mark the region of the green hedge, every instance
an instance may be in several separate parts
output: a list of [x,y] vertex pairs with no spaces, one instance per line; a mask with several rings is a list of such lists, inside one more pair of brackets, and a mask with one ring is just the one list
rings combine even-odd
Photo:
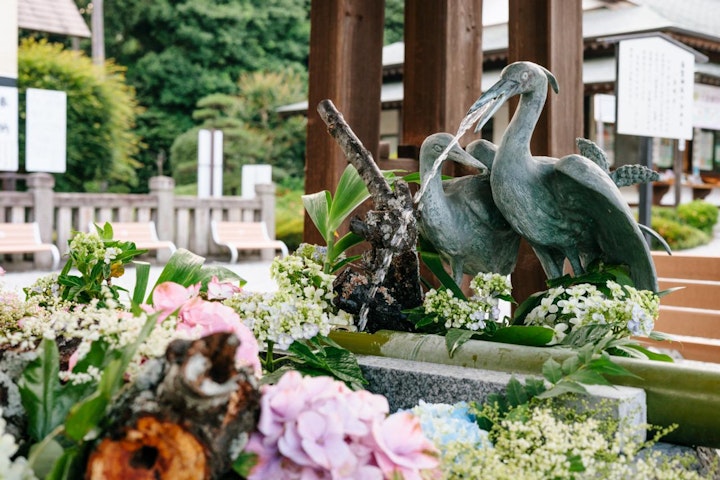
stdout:
[[125,84],[123,69],[109,62],[102,68],[94,65],[90,59],[81,52],[66,50],[59,44],[51,44],[44,40],[23,39],[18,51],[18,84],[20,95],[19,110],[21,114],[20,145],[20,166],[24,167],[24,148],[25,89],[31,88],[58,90],[67,92],[67,171],[63,174],[55,174],[56,191],[76,192],[106,190],[126,193],[137,181],[135,171],[139,164],[132,158],[138,149],[138,140],[132,131],[137,108],[133,90]]
[[[662,207],[652,207],[652,228],[664,238],[673,250],[683,250],[707,244],[711,241],[714,227],[718,219],[718,207],[702,200],[696,200],[685,204],[681,204],[678,208]],[[658,243],[654,241],[653,248],[661,248]]]

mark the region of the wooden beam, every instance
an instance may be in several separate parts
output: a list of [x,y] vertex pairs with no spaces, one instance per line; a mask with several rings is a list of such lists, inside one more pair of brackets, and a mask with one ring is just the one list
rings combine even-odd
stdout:
[[[326,131],[326,127],[315,108],[323,98],[332,100],[362,142],[374,157],[378,158],[380,112],[381,108],[380,95],[382,80],[382,54],[384,15],[384,0],[312,0],[309,69],[309,96],[306,159],[305,192],[312,193],[327,189],[334,192],[340,177],[347,164],[347,159],[332,137]],[[310,218],[305,215],[304,241],[310,243],[325,244]]]
[[470,106],[481,93],[482,56],[482,0],[407,0],[405,4],[405,44],[403,116],[401,144],[417,157],[419,147],[427,136],[439,132],[456,132],[460,122]]
[[[556,76],[560,87],[560,94],[549,93],[547,103],[534,132],[531,143],[531,154],[559,157],[575,152],[575,138],[582,135],[583,117],[583,92],[582,73],[583,51],[582,26],[582,0],[509,0],[509,45],[508,62],[531,61],[547,68]],[[522,241],[517,267],[512,277],[514,299],[520,302],[533,293],[546,288],[545,275],[539,262],[527,242]],[[510,110],[516,105],[516,100]]]

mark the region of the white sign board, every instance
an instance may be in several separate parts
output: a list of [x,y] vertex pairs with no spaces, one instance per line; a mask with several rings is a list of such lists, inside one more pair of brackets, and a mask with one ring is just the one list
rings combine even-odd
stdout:
[[0,171],[17,171],[19,166],[18,161],[18,91],[16,87],[0,86]]
[[243,165],[242,170],[242,180],[241,185],[242,189],[241,194],[242,198],[251,199],[256,197],[255,185],[260,184],[268,184],[272,183],[272,165]]
[[694,54],[660,37],[643,38],[624,40],[620,42],[618,55],[617,106],[617,132],[621,134],[651,137],[691,140],[692,136],[692,111],[694,75]]
[[605,94],[596,94],[593,99],[594,101],[593,109],[594,115],[594,119],[596,122],[615,124],[615,114],[616,100],[615,95]]
[[720,130],[720,87],[701,84],[696,84],[694,88],[693,121],[693,127],[715,130]]
[[26,132],[25,167],[28,172],[43,172],[62,173],[66,171],[67,103],[67,94],[63,91],[45,90],[28,88],[26,92]]
[[198,135],[198,197],[221,197],[223,192],[223,133],[219,130],[212,130],[201,129]]

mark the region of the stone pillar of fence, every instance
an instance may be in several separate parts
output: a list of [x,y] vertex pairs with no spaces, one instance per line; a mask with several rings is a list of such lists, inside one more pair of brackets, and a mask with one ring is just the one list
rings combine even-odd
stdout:
[[[157,207],[155,220],[158,236],[160,240],[166,240],[175,241],[175,220],[174,197],[174,190],[175,182],[171,177],[163,176],[150,177],[149,184],[150,194],[156,196],[157,200]],[[164,263],[169,259],[170,253],[165,248],[157,251],[157,260]],[[178,228],[188,228],[188,225],[182,225]]]
[[[43,243],[53,243],[54,215],[54,177],[48,173],[33,173],[28,175],[26,182],[29,193],[31,193],[33,198],[33,214],[30,220],[38,223],[40,232],[40,236]],[[34,254],[35,267],[39,269],[49,269],[52,264],[51,254],[42,252]]]
[[[276,239],[275,218],[275,198],[276,188],[275,184],[257,184],[255,187],[255,192],[261,203],[261,221],[265,222],[270,239]],[[262,251],[261,256],[262,260],[271,260],[274,256],[274,252],[268,249]]]

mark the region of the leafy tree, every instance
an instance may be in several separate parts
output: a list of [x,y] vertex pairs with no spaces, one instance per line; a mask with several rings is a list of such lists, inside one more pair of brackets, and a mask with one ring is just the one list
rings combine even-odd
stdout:
[[[67,172],[55,175],[56,191],[127,191],[136,186],[135,168],[139,165],[131,158],[138,150],[138,139],[132,132],[133,122],[137,109],[133,90],[125,84],[122,68],[111,62],[106,63],[105,68],[97,67],[81,52],[65,50],[62,45],[49,43],[43,40],[23,39],[18,51],[18,84],[21,91],[19,111],[25,112],[25,97],[21,94],[28,88],[37,88],[66,91],[68,97],[67,120]],[[21,165],[24,165],[24,132],[21,128],[20,141]]]
[[404,6],[405,0],[386,0],[385,14],[384,43],[386,45],[404,40]]
[[264,73],[260,72],[242,74],[238,82],[239,95],[212,94],[199,101],[192,117],[200,124],[177,137],[171,149],[171,160],[175,167],[173,173],[177,186],[195,184],[197,180],[197,142],[198,132],[201,128],[222,130],[224,151],[224,194],[240,194],[242,166],[246,164],[269,164],[273,166],[274,181],[284,184],[292,183],[292,179],[302,179],[304,175],[305,119],[301,117],[282,118],[275,110],[278,106],[296,101],[304,97],[305,76],[289,71]]
[[[200,99],[213,94],[237,95],[238,87],[235,81],[241,73],[289,68],[299,72],[305,72],[309,47],[309,0],[157,0],[150,2],[139,0],[104,0],[106,54],[128,68],[127,79],[136,89],[139,102],[147,109],[138,117],[136,132],[142,137],[144,148],[138,157],[143,165],[139,172],[141,189],[147,185],[147,177],[157,174],[156,159],[159,151],[168,151],[177,136],[193,127],[192,112]],[[165,173],[171,172],[176,168],[170,161]],[[80,6],[87,4],[89,0],[76,0]]]

